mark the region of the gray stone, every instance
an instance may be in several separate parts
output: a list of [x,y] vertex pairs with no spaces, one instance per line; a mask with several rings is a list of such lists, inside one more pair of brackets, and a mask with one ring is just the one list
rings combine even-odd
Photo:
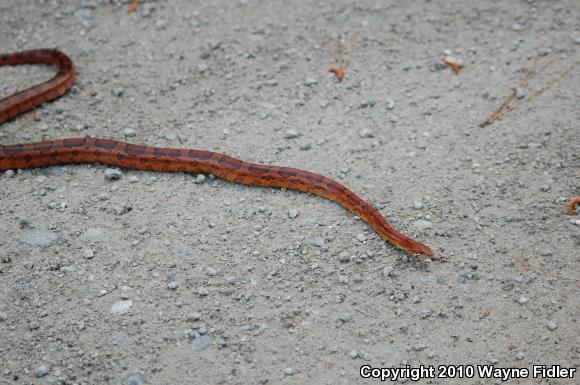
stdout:
[[178,245],[174,250],[174,255],[181,258],[185,257],[189,257],[193,255],[193,248],[189,246],[185,245]]
[[353,321],[353,317],[351,314],[347,313],[343,314],[342,314],[337,317],[338,320],[344,323],[352,322]]
[[386,279],[387,278],[393,274],[394,268],[391,266],[385,266],[383,269],[383,275]]
[[296,218],[298,215],[298,211],[294,208],[289,208],[288,211],[288,217],[292,219]]
[[48,370],[46,366],[42,365],[34,369],[35,376],[38,378],[42,377],[48,374]]
[[420,200],[416,200],[413,202],[413,206],[414,208],[419,210],[423,208],[424,207],[422,201]]
[[433,227],[432,223],[429,221],[422,219],[420,219],[416,221],[413,224],[418,231],[423,232],[429,229],[432,229]]
[[418,314],[421,319],[425,319],[431,316],[432,312],[430,309],[425,308],[420,310],[419,310]]
[[369,97],[362,103],[361,104],[360,108],[372,108],[376,103],[376,102],[373,97]]
[[26,234],[21,238],[21,242],[22,242],[30,246],[36,247],[43,248],[47,247],[53,243],[58,239],[58,235],[50,231],[44,230],[34,231]]
[[284,374],[290,376],[294,375],[300,372],[299,371],[297,368],[289,367],[284,370]]
[[122,380],[122,385],[143,385],[145,382],[145,377],[144,373],[139,371],[140,372],[132,372],[127,374]]
[[312,242],[314,246],[316,246],[323,249],[327,247],[325,242],[323,238],[319,237],[316,237]]
[[307,86],[311,86],[317,84],[317,79],[310,77],[309,77],[305,79],[304,84]]
[[112,88],[111,92],[113,96],[120,97],[123,95],[124,91],[122,87],[116,86]]
[[556,323],[552,320],[547,324],[547,328],[551,331],[555,331],[557,328],[558,327]]
[[213,338],[207,335],[203,335],[193,340],[191,344],[193,350],[196,351],[201,351],[208,347],[212,342]]
[[287,139],[294,139],[298,137],[299,135],[297,131],[293,129],[291,129],[287,131],[285,137]]
[[133,305],[133,301],[129,300],[122,300],[114,303],[111,307],[110,311],[112,314],[116,314],[118,315],[127,313]]
[[105,175],[104,176],[106,180],[112,181],[121,179],[122,175],[122,173],[120,170],[111,168],[107,168],[105,171]]
[[90,228],[86,230],[86,231],[81,237],[82,240],[89,242],[100,242],[105,240],[106,236],[104,230],[101,228]]
[[359,131],[359,136],[362,138],[373,138],[373,134],[372,133],[369,129],[366,128]]
[[124,135],[127,137],[135,137],[136,135],[136,131],[132,128],[126,128],[124,131]]

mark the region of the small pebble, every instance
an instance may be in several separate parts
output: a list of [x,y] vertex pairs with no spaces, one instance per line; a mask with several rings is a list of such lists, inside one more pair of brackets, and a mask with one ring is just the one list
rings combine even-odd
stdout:
[[92,259],[94,256],[94,251],[91,249],[85,249],[83,255],[84,258],[87,259]]
[[141,10],[141,15],[145,17],[149,17],[155,9],[155,8],[154,4],[149,3],[145,3],[141,6],[140,4],[139,7]]
[[312,242],[314,245],[320,248],[325,248],[326,246],[324,239],[320,237],[316,237]]
[[362,138],[373,138],[373,132],[366,128],[359,131],[359,136]]
[[167,19],[158,19],[155,23],[157,30],[164,30],[166,29],[169,22]]
[[418,229],[419,232],[423,232],[429,229],[432,229],[433,227],[432,223],[429,221],[422,219],[420,219],[414,222],[414,226]]
[[385,266],[383,269],[383,274],[384,278],[387,278],[393,274],[394,268],[391,266]]
[[122,173],[120,170],[111,168],[107,168],[105,171],[105,175],[104,176],[105,180],[107,180],[112,181],[121,179],[122,175]]
[[106,236],[103,229],[101,228],[88,228],[85,233],[84,232],[82,236],[81,234],[81,239],[87,242],[93,243],[94,242],[100,242],[105,240]]
[[393,99],[387,98],[385,102],[385,105],[388,110],[393,110],[395,106],[395,103]]
[[288,139],[294,139],[298,137],[299,135],[297,131],[293,129],[289,129],[291,130],[286,131],[285,138]]
[[38,230],[25,234],[20,240],[24,243],[30,246],[42,248],[48,247],[52,244],[58,239],[58,235],[54,232],[42,230]]
[[197,321],[201,319],[201,314],[197,312],[194,312],[187,315],[186,319],[188,322],[192,322]]
[[143,372],[131,372],[126,375],[121,381],[122,385],[143,385],[145,382],[145,377]]
[[518,353],[517,351],[516,358],[518,360],[522,360],[524,357],[524,353],[520,351]]
[[361,242],[365,242],[367,239],[365,235],[363,234],[358,234],[357,236],[357,240]]
[[343,314],[342,314],[337,317],[338,320],[344,323],[352,322],[353,321],[353,317],[351,314],[347,313]]
[[413,202],[413,206],[414,208],[419,210],[423,208],[424,207],[422,201],[420,200],[416,200]]
[[418,344],[414,345],[412,349],[417,352],[425,350],[427,347],[427,345],[423,343],[416,343]]
[[15,174],[14,170],[10,169],[4,172],[4,175],[9,178],[11,178],[15,176]]
[[126,128],[124,131],[124,135],[127,137],[135,137],[136,135],[136,131],[132,128]]
[[133,301],[129,300],[122,300],[114,303],[111,307],[110,311],[112,314],[116,314],[118,315],[127,313],[133,305]]
[[311,86],[317,84],[317,79],[309,77],[305,79],[304,84],[307,86]]
[[518,99],[523,99],[526,95],[525,90],[523,88],[519,87],[517,87],[515,91],[515,97]]
[[284,374],[290,376],[294,375],[300,372],[299,371],[297,368],[289,367],[284,370]]
[[291,219],[293,219],[297,217],[298,215],[298,211],[294,208],[289,208],[288,211],[288,217]]
[[209,295],[209,291],[208,289],[204,287],[201,287],[197,290],[197,294],[202,297]]
[[425,319],[431,316],[432,312],[430,309],[428,309],[424,308],[424,309],[419,310],[418,314],[421,319]]
[[175,256],[180,258],[187,257],[191,257],[193,254],[193,248],[189,246],[185,245],[178,245],[174,250],[174,254]]
[[48,374],[48,370],[47,367],[43,365],[44,366],[40,366],[34,369],[35,376],[38,378],[42,377]]
[[116,86],[117,87],[113,87],[113,89],[111,91],[112,95],[116,97],[121,97],[123,94],[124,93],[123,88]]
[[199,184],[201,184],[205,182],[206,180],[206,176],[203,174],[198,174],[195,179],[194,183]]
[[547,325],[547,328],[551,331],[555,331],[557,328],[558,327],[556,323],[555,322],[551,320]]
[[171,281],[167,284],[167,288],[171,290],[174,290],[178,288],[178,283],[175,281]]
[[363,103],[362,102],[360,107],[363,108],[372,108],[376,103],[376,102],[373,97],[369,97]]
[[201,351],[208,347],[212,342],[212,337],[211,337],[207,335],[202,335],[192,341],[191,345],[193,350],[196,351]]

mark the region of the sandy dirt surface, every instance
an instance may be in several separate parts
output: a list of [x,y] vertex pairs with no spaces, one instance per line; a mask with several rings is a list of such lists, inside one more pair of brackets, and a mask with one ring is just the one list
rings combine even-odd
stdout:
[[[0,384],[379,384],[381,380],[360,378],[361,365],[386,368],[426,365],[488,365],[531,369],[534,364],[580,368],[579,284],[580,216],[565,215],[565,201],[580,193],[580,66],[552,88],[484,129],[479,126],[524,75],[538,54],[542,64],[554,60],[519,96],[530,95],[580,58],[580,3],[576,0],[540,1],[373,1],[347,2],[255,0],[231,1],[141,1],[137,13],[126,14],[128,3],[90,0],[1,0],[0,5],[0,52],[58,46],[76,62],[78,80],[67,95],[0,127],[0,144],[86,136],[108,138],[150,145],[214,150],[249,161],[297,167],[325,175],[345,184],[380,209],[395,227],[434,248],[433,261],[406,254],[385,242],[370,227],[335,203],[304,193],[241,186],[207,176],[121,171],[120,179],[109,180],[114,172],[101,165],[62,166],[0,174]],[[4,96],[53,76],[54,69],[43,66],[0,67],[0,94]],[[474,374],[473,378],[421,379],[426,384],[578,384],[579,379],[487,379]],[[335,44],[339,35],[349,47],[351,33],[359,31],[343,83],[326,70],[336,63],[323,41]],[[464,68],[458,77],[441,62],[448,54],[462,60]]]

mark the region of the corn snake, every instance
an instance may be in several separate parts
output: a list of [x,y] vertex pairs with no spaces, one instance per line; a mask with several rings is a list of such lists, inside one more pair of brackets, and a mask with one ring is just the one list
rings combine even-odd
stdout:
[[[12,169],[23,169],[68,164],[97,163],[129,169],[165,172],[180,172],[213,174],[230,182],[253,186],[290,189],[313,194],[334,201],[361,218],[371,226],[380,236],[393,245],[408,252],[430,257],[434,254],[429,247],[404,235],[398,231],[370,204],[359,197],[343,185],[321,175],[295,168],[267,165],[247,162],[219,153],[200,150],[142,146],[114,140],[91,138],[71,138],[24,144],[0,145],[0,171]],[[39,49],[0,55],[0,65],[12,65],[42,63],[58,66],[58,72],[52,79],[19,92],[0,100],[0,125],[33,108],[64,95],[75,82],[75,68],[70,58],[59,50],[53,49]]]

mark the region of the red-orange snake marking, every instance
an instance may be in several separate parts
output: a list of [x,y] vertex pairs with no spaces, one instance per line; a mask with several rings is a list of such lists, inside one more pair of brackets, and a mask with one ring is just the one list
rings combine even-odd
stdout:
[[[73,138],[31,143],[0,146],[0,171],[12,169],[21,169],[68,164],[97,163],[129,169],[167,172],[210,173],[233,183],[255,186],[277,188],[285,188],[314,194],[336,202],[364,220],[381,236],[391,244],[410,253],[419,254],[430,257],[434,254],[429,247],[404,235],[391,226],[373,206],[359,197],[343,185],[323,176],[299,169],[246,162],[217,152],[188,149],[166,148],[143,146],[113,140],[92,138]],[[71,59],[60,51],[53,49],[40,49],[0,55],[0,65],[12,65],[38,63],[50,64],[58,66],[58,73],[50,80],[14,94],[0,100],[0,124],[44,103],[59,97],[66,93],[75,81],[75,70]]]

